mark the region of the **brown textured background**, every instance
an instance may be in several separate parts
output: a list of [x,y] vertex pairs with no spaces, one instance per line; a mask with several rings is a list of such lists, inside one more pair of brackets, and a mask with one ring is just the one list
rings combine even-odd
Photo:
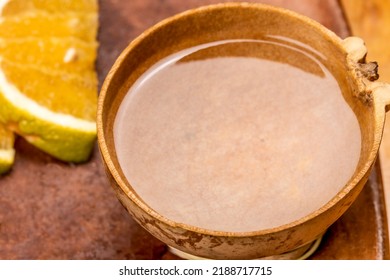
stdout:
[[[171,259],[176,257],[167,252],[166,246],[151,236],[133,221],[117,200],[106,179],[97,146],[88,164],[73,165],[60,162],[37,150],[20,138],[16,142],[16,163],[11,173],[0,178],[0,259]],[[330,228],[313,259],[379,259],[388,258],[388,239],[380,171],[378,164],[360,197],[347,213]],[[100,46],[97,66],[101,83],[116,58],[129,42],[147,28],[167,17],[190,8],[206,4],[225,2],[212,0],[130,0],[100,0],[100,29],[99,34]],[[348,36],[348,29],[338,2],[334,0],[322,1],[314,0],[272,1],[245,1],[249,2],[261,2],[289,8],[313,18],[343,37]]]

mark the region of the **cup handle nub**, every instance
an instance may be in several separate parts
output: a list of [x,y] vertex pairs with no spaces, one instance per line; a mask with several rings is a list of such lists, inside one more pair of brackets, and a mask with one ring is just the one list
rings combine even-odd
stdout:
[[372,95],[374,95],[376,105],[377,103],[379,107],[379,108],[384,107],[387,113],[390,109],[390,84],[388,83],[380,82],[376,81],[378,82],[374,82],[369,85],[368,90],[370,90]]
[[363,40],[358,37],[348,37],[343,40],[343,46],[347,53],[347,61],[349,68],[351,71],[358,84],[358,90],[355,92],[355,96],[360,99],[363,103],[370,104],[374,101],[379,107],[385,108],[386,112],[390,110],[390,84],[382,82],[376,81],[379,77],[378,70],[378,66],[377,62],[366,62],[367,49]]

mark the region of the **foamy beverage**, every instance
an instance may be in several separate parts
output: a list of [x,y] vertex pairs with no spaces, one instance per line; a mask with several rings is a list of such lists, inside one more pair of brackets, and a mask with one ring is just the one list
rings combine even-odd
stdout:
[[269,37],[265,40],[231,40],[214,42],[187,49],[167,57],[145,72],[130,89],[121,104],[114,125],[114,138],[117,156],[123,173],[140,198],[158,213],[176,222],[216,231],[245,232],[273,228],[298,220],[324,205],[347,184],[355,170],[359,159],[361,144],[360,128],[356,117],[346,101],[336,80],[329,70],[321,63],[326,57],[307,46],[290,39]]

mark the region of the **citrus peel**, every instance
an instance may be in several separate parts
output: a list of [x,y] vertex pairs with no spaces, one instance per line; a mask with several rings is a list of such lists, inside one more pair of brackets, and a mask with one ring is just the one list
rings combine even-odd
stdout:
[[15,152],[13,148],[14,140],[14,134],[8,130],[6,128],[3,124],[0,123],[0,174],[2,174],[10,170],[14,162]]

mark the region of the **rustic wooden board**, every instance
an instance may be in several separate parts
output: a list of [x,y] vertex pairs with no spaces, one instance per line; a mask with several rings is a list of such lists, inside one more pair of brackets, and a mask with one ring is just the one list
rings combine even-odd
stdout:
[[[17,154],[15,166],[10,174],[0,178],[0,259],[170,259],[177,258],[168,252],[165,245],[150,235],[133,221],[117,200],[106,179],[97,146],[90,161],[81,165],[73,165],[60,162],[37,150],[20,138],[16,141]],[[388,257],[386,217],[385,219],[380,169],[376,168],[360,197],[347,213],[328,231],[319,249],[313,257],[315,259],[382,259]],[[164,18],[184,10],[206,4],[228,1],[204,0],[167,0],[163,1],[147,0],[122,1],[118,0],[101,0],[99,41],[101,42],[97,66],[101,83],[115,59],[126,45],[144,30]],[[289,8],[311,17],[317,20],[343,37],[348,36],[348,29],[338,2],[334,0],[322,1],[296,0],[292,1],[274,0],[266,3]]]

